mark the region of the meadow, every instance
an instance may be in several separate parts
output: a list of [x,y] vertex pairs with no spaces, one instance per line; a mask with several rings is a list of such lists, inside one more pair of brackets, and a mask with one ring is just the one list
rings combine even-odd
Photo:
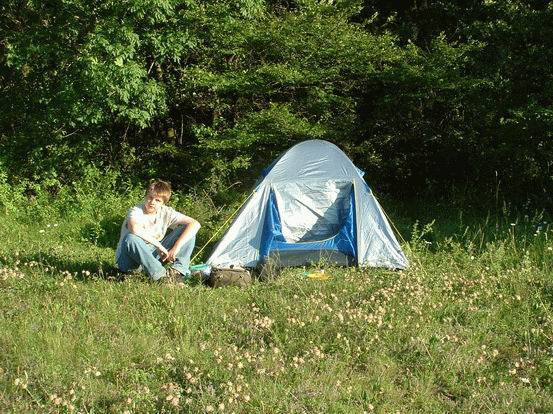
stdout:
[[[127,208],[142,197],[137,189],[122,193],[105,184],[88,183],[52,197],[45,195],[28,197],[14,189],[0,186],[0,394],[0,412],[11,413],[427,413],[530,413],[553,412],[553,228],[542,211],[513,211],[504,203],[492,213],[485,211],[470,214],[458,207],[428,204],[405,212],[399,204],[382,203],[407,241],[401,243],[412,264],[406,271],[331,267],[319,262],[329,280],[309,280],[304,274],[312,268],[290,268],[245,288],[212,289],[195,280],[180,288],[153,284],[140,275],[123,278],[113,268],[113,255],[121,220]],[[204,196],[177,194],[172,203],[204,222],[197,245],[201,246],[235,206],[217,210]]]

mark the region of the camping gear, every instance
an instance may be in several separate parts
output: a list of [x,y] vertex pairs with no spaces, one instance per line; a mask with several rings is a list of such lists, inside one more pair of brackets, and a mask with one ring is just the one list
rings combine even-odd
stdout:
[[251,284],[252,282],[251,276],[249,271],[243,268],[239,267],[234,267],[230,268],[212,268],[209,278],[207,280],[208,285],[214,288],[229,286],[245,287]]
[[203,263],[200,264],[189,266],[189,270],[190,270],[192,274],[198,274],[205,278],[209,277],[211,273],[212,269],[210,265]]
[[304,272],[304,276],[309,280],[324,281],[328,280],[332,277],[327,273],[326,274],[324,269],[318,269],[320,270],[316,270],[309,272]]
[[383,211],[363,177],[364,173],[334,144],[321,140],[309,140],[296,145],[283,154],[267,167],[258,181],[253,191],[206,262],[213,267],[229,268],[233,266],[253,268],[269,260],[275,261],[281,266],[288,266],[312,264],[327,264],[372,266],[401,269],[408,267],[408,261],[394,235]]

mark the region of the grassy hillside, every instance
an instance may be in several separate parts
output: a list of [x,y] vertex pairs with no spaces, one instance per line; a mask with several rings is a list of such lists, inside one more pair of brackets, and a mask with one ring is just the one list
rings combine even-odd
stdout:
[[[475,218],[468,223],[456,210],[435,218],[395,216],[407,240],[403,246],[412,264],[406,271],[325,267],[328,281],[307,280],[304,268],[287,269],[267,282],[257,282],[245,289],[229,288],[214,290],[194,281],[183,288],[154,285],[138,275],[121,281],[111,267],[119,223],[126,209],[140,193],[95,195],[85,191],[70,198],[38,198],[31,202],[7,205],[0,214],[0,350],[0,412],[29,412],[134,413],[173,412],[298,413],[485,412],[508,413],[553,411],[553,232],[541,214]],[[204,233],[216,227],[218,212],[207,217],[207,201],[175,197],[175,203],[205,220]]]

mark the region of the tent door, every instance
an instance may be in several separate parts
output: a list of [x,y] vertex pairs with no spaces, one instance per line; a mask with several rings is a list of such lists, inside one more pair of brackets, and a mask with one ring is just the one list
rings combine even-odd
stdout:
[[356,248],[355,200],[352,182],[331,181],[323,183],[310,183],[300,182],[271,188],[267,208],[260,251],[260,258],[274,257],[283,265],[300,265],[323,261],[347,265],[355,264],[357,255]]

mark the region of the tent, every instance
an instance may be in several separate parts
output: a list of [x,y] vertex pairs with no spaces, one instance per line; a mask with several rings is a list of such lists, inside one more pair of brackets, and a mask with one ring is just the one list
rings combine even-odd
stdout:
[[394,235],[382,209],[363,178],[363,174],[336,145],[322,140],[310,140],[299,143],[285,152],[264,170],[253,191],[206,262],[213,267],[255,267],[271,258],[282,266],[302,265],[322,262],[342,265],[372,266],[400,269],[408,267],[408,261]]

